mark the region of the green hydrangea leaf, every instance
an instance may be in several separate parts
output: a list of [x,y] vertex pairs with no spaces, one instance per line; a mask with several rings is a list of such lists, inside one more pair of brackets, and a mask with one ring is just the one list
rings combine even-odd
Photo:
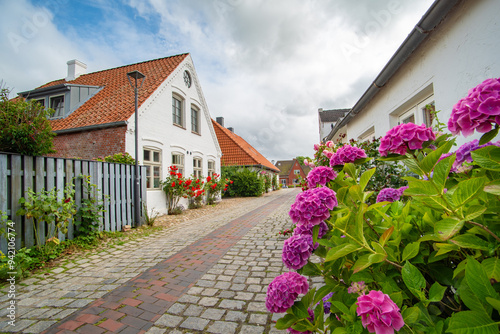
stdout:
[[455,334],[471,334],[475,333],[488,334],[498,334],[499,332],[498,323],[494,322],[487,314],[481,312],[475,311],[461,311],[463,312],[454,313],[451,318],[449,324],[448,328],[448,332]]

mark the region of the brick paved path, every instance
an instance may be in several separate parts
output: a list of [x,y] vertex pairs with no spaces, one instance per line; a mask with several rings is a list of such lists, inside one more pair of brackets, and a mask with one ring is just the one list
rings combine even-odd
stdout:
[[[54,269],[48,278],[33,278],[20,282],[25,285],[18,287],[18,303],[16,327],[7,326],[6,307],[0,310],[0,331],[27,333],[266,333],[282,333],[274,329],[271,317],[264,305],[266,286],[278,275],[286,270],[281,263],[281,249],[283,241],[277,238],[277,232],[291,225],[287,213],[296,195],[296,190],[288,189],[273,193],[269,196],[248,201],[248,205],[212,219],[199,219],[188,221],[145,238],[131,242],[107,251],[68,263]],[[0,298],[0,303],[8,300],[5,295]]]

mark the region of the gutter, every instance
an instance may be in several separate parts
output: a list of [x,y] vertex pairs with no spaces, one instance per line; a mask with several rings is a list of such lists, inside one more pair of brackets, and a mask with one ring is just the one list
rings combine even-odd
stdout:
[[108,123],[93,125],[67,129],[58,130],[52,131],[58,134],[64,134],[80,132],[87,131],[99,130],[104,129],[116,127],[125,126],[128,124],[128,121],[118,121],[116,122]]
[[346,116],[337,123],[325,139],[330,141],[335,134],[355,116],[363,110],[364,108],[373,98],[378,93],[428,36],[443,20],[450,11],[460,0],[436,0],[423,16],[404,41],[370,86],[356,103]]

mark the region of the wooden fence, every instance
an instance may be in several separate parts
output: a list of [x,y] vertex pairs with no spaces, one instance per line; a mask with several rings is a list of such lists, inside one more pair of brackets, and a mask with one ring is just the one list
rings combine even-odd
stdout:
[[[35,246],[36,241],[33,223],[35,223],[41,244],[45,243],[49,226],[44,222],[36,222],[23,216],[17,216],[16,211],[20,208],[19,199],[24,196],[30,187],[34,192],[56,188],[59,197],[63,199],[65,186],[69,182],[73,182],[75,187],[74,198],[78,209],[86,195],[86,184],[82,176],[90,176],[90,182],[97,186],[100,201],[104,204],[105,211],[101,219],[102,229],[106,231],[120,231],[124,225],[134,225],[134,170],[135,166],[131,165],[72,159],[27,156],[8,153],[0,153],[0,210],[7,214],[8,218],[15,222],[16,248]],[[145,219],[145,214],[143,209],[146,202],[146,167],[140,166],[140,209],[141,222]],[[57,237],[61,240],[74,238],[75,226],[71,220],[66,235],[60,233]],[[0,237],[0,250],[5,253],[7,249],[7,242],[5,238]]]

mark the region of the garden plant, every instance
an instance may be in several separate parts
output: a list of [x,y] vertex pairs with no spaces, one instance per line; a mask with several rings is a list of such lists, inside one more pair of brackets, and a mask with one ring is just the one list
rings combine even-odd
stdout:
[[[295,225],[293,235],[284,242],[282,260],[289,271],[275,278],[267,288],[266,305],[271,313],[287,313],[277,321],[276,327],[294,333],[456,333],[499,333],[500,315],[500,142],[489,142],[497,135],[500,122],[500,79],[489,79],[469,91],[469,95],[454,106],[447,127],[453,135],[469,135],[476,131],[484,133],[480,140],[473,140],[453,150],[455,138],[422,125],[402,124],[391,129],[379,140],[380,161],[398,161],[412,174],[403,178],[407,185],[399,185],[371,190],[368,186],[379,171],[379,165],[367,168],[363,164],[374,164],[362,148],[348,144],[336,147],[333,143],[321,144],[330,148],[324,152],[318,144],[313,168],[307,178],[309,188],[298,195],[290,210],[290,216]],[[320,276],[325,283],[310,287],[307,277]]]

